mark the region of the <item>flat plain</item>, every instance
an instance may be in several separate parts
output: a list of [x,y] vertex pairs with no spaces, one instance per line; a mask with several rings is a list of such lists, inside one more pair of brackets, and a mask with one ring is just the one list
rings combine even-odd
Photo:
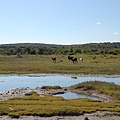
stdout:
[[[116,74],[120,74],[120,55],[96,55],[96,59],[93,59],[94,55],[92,55],[79,54],[73,56],[76,57],[78,62],[74,63],[73,62],[68,60],[68,56],[66,55],[24,55],[21,57],[15,56],[17,55],[6,56],[0,55],[0,74],[25,74],[44,73],[64,73],[71,74],[69,73],[76,74],[109,74],[107,75]],[[56,62],[53,62],[51,58],[53,57],[56,57]],[[80,61],[81,56],[83,59],[83,61]]]

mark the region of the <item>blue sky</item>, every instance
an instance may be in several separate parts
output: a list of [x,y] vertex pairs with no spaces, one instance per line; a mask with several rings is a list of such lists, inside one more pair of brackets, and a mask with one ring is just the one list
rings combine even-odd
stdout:
[[89,43],[112,42],[120,42],[120,0],[0,0],[0,44],[19,43],[37,43],[60,44],[79,44]]

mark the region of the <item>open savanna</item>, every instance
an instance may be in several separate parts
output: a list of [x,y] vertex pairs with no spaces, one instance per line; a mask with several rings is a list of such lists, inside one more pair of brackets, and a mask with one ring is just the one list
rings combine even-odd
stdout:
[[[65,73],[82,74],[80,73],[89,74],[120,74],[120,55],[96,55],[96,59],[95,60],[93,59],[94,55],[93,55],[77,54],[79,55],[74,55],[72,56],[77,57],[78,61],[78,63],[73,64],[71,60],[70,62],[67,57],[69,56],[67,55],[24,55],[21,57],[15,55],[7,56],[0,55],[0,74],[20,74],[39,73]],[[56,62],[53,62],[51,58],[53,57],[56,57]],[[82,63],[80,60],[78,59],[82,57],[84,59]]]

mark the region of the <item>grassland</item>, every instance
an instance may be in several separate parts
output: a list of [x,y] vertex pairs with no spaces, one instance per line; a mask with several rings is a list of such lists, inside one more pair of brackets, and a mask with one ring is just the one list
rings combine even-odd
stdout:
[[[0,55],[0,74],[18,74],[43,73],[66,73],[79,74],[83,73],[84,74],[120,74],[120,55],[96,55],[96,59],[94,61],[93,56],[93,55],[78,54],[73,56],[78,58],[78,63],[74,64],[70,61],[68,60],[67,55],[23,55],[21,59],[17,56],[11,55],[13,56],[6,56]],[[56,63],[52,61],[51,57],[56,57],[57,59]],[[84,61],[82,62],[79,61],[79,57],[80,58],[83,57]]]

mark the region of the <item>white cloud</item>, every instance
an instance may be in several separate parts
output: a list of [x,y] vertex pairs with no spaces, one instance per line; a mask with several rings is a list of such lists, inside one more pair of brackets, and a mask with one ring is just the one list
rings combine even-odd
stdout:
[[94,23],[97,25],[102,25],[102,23],[98,22]]
[[116,35],[119,33],[117,32],[112,33],[115,35]]

